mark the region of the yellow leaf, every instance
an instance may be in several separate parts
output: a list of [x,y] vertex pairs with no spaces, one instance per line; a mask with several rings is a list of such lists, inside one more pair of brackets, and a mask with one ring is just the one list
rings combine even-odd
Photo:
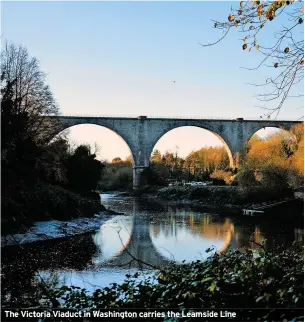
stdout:
[[259,50],[260,46],[261,45],[256,45],[256,50]]
[[234,21],[235,18],[234,15],[230,14],[228,17],[228,21],[230,22]]
[[243,39],[244,43],[248,38],[248,36],[247,36]]

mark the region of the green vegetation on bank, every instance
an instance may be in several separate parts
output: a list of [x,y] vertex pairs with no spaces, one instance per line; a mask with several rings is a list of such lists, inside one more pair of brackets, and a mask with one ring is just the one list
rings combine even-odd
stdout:
[[40,116],[58,115],[58,107],[49,88],[45,83],[45,75],[40,70],[37,60],[29,56],[26,48],[6,43],[1,54],[1,111],[2,143],[1,148],[2,174],[2,212],[1,221],[3,234],[12,232],[28,225],[34,221],[54,219],[63,220],[83,216],[91,216],[104,209],[100,202],[99,195],[93,192],[96,188],[103,165],[90,150],[89,146],[79,146],[73,151],[64,135],[56,135],[61,131],[56,122]]
[[174,201],[177,203],[181,203],[190,202],[198,204],[207,205],[224,206],[228,205],[235,206],[243,206],[243,205],[276,201],[283,200],[283,198],[293,198],[293,192],[288,189],[276,190],[278,189],[271,189],[267,187],[261,187],[223,186],[216,186],[194,187],[190,186],[180,187],[154,187],[146,186],[133,193],[138,196],[145,196],[149,197],[153,196],[162,200]]
[[[295,244],[293,248],[288,250],[278,249],[268,250],[263,247],[257,252],[249,250],[244,252],[236,251],[213,255],[203,262],[199,261],[168,266],[159,271],[153,276],[147,276],[143,279],[137,279],[143,275],[139,272],[133,276],[127,275],[125,281],[121,284],[114,283],[107,287],[95,290],[93,294],[89,294],[85,289],[64,286],[56,290],[50,289],[48,294],[53,296],[52,303],[56,298],[64,303],[61,306],[78,310],[92,310],[100,308],[112,309],[145,308],[157,308],[187,310],[194,308],[236,308],[236,303],[241,308],[302,308],[304,300],[303,288],[304,280],[304,260],[303,245]],[[271,312],[270,316],[260,317],[263,321],[283,320],[292,318],[287,310],[286,316],[272,316],[277,312]]]

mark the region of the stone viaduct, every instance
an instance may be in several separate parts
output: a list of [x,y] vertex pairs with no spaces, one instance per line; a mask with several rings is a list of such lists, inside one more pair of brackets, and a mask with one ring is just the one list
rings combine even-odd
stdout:
[[229,156],[231,168],[238,167],[239,154],[243,149],[246,143],[254,133],[263,128],[270,127],[281,128],[285,130],[289,130],[294,125],[301,121],[273,120],[247,120],[242,118],[232,119],[214,119],[160,118],[149,118],[145,116],[140,116],[136,118],[128,117],[106,117],[72,116],[46,116],[45,118],[57,119],[58,123],[58,127],[56,127],[58,133],[72,126],[83,124],[93,124],[102,126],[111,130],[120,136],[127,144],[130,148],[134,163],[133,172],[133,187],[137,189],[140,185],[140,180],[142,171],[149,166],[149,162],[152,151],[155,145],[162,136],[171,130],[181,127],[188,126],[198,127],[208,130],[221,139],[225,146]]

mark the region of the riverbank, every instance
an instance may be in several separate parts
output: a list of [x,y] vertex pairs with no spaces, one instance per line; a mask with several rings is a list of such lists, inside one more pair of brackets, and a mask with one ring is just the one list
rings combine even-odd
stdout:
[[293,191],[291,190],[278,190],[261,187],[250,187],[228,186],[215,186],[195,187],[187,186],[181,187],[144,187],[136,191],[129,191],[124,194],[127,196],[135,196],[149,198],[153,198],[161,201],[165,201],[169,204],[178,205],[189,205],[211,207],[221,207],[239,210],[244,207],[255,207],[264,206],[272,203],[294,198]]
[[92,192],[77,193],[55,185],[40,182],[30,185],[23,184],[12,187],[12,191],[5,191],[1,199],[2,204],[1,225],[1,234],[7,234],[22,233],[32,226],[34,222],[57,220],[62,221],[85,217],[92,217],[96,214],[102,211],[106,211],[106,209],[101,203],[99,194]]
[[97,214],[92,217],[86,217],[78,218],[67,221],[52,220],[46,221],[39,221],[34,223],[33,226],[29,227],[27,231],[20,233],[1,235],[1,247],[25,244],[40,241],[48,240],[52,239],[63,238],[85,233],[96,230],[103,224],[107,221],[118,215],[122,215],[122,213],[117,213],[109,210],[105,210]]

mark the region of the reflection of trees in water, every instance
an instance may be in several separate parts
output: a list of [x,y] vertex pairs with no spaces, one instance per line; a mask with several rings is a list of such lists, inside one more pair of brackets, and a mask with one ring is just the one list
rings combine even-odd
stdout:
[[240,249],[257,249],[261,247],[258,244],[266,243],[267,248],[273,248],[277,246],[283,245],[287,247],[291,246],[294,241],[302,241],[304,233],[302,229],[294,228],[298,224],[294,221],[287,222],[279,221],[271,217],[259,218],[231,217],[231,219],[223,217],[206,214],[195,214],[191,211],[180,211],[175,215],[172,213],[164,213],[153,222],[151,231],[155,238],[162,234],[166,237],[171,236],[176,236],[180,230],[186,230],[190,233],[204,238],[215,239],[224,239],[225,242],[229,237],[227,232],[230,232],[232,238],[234,237],[236,247]]
[[26,299],[37,287],[37,272],[43,270],[67,269],[82,270],[88,267],[92,262],[92,257],[96,251],[96,247],[92,239],[91,234],[88,234],[66,239],[53,240],[17,246],[11,246],[2,249],[2,300],[8,299],[11,306],[20,306]]
[[196,215],[191,212],[179,212],[177,216],[170,214],[167,216],[163,216],[157,220],[152,224],[152,231],[154,236],[157,237],[161,233],[167,236],[173,236],[177,235],[179,229],[187,229],[190,233],[195,235],[199,235],[205,238],[214,238],[218,239],[224,237],[224,236],[228,230],[234,232],[234,226],[230,219],[226,218],[220,218],[205,214],[200,214]]

